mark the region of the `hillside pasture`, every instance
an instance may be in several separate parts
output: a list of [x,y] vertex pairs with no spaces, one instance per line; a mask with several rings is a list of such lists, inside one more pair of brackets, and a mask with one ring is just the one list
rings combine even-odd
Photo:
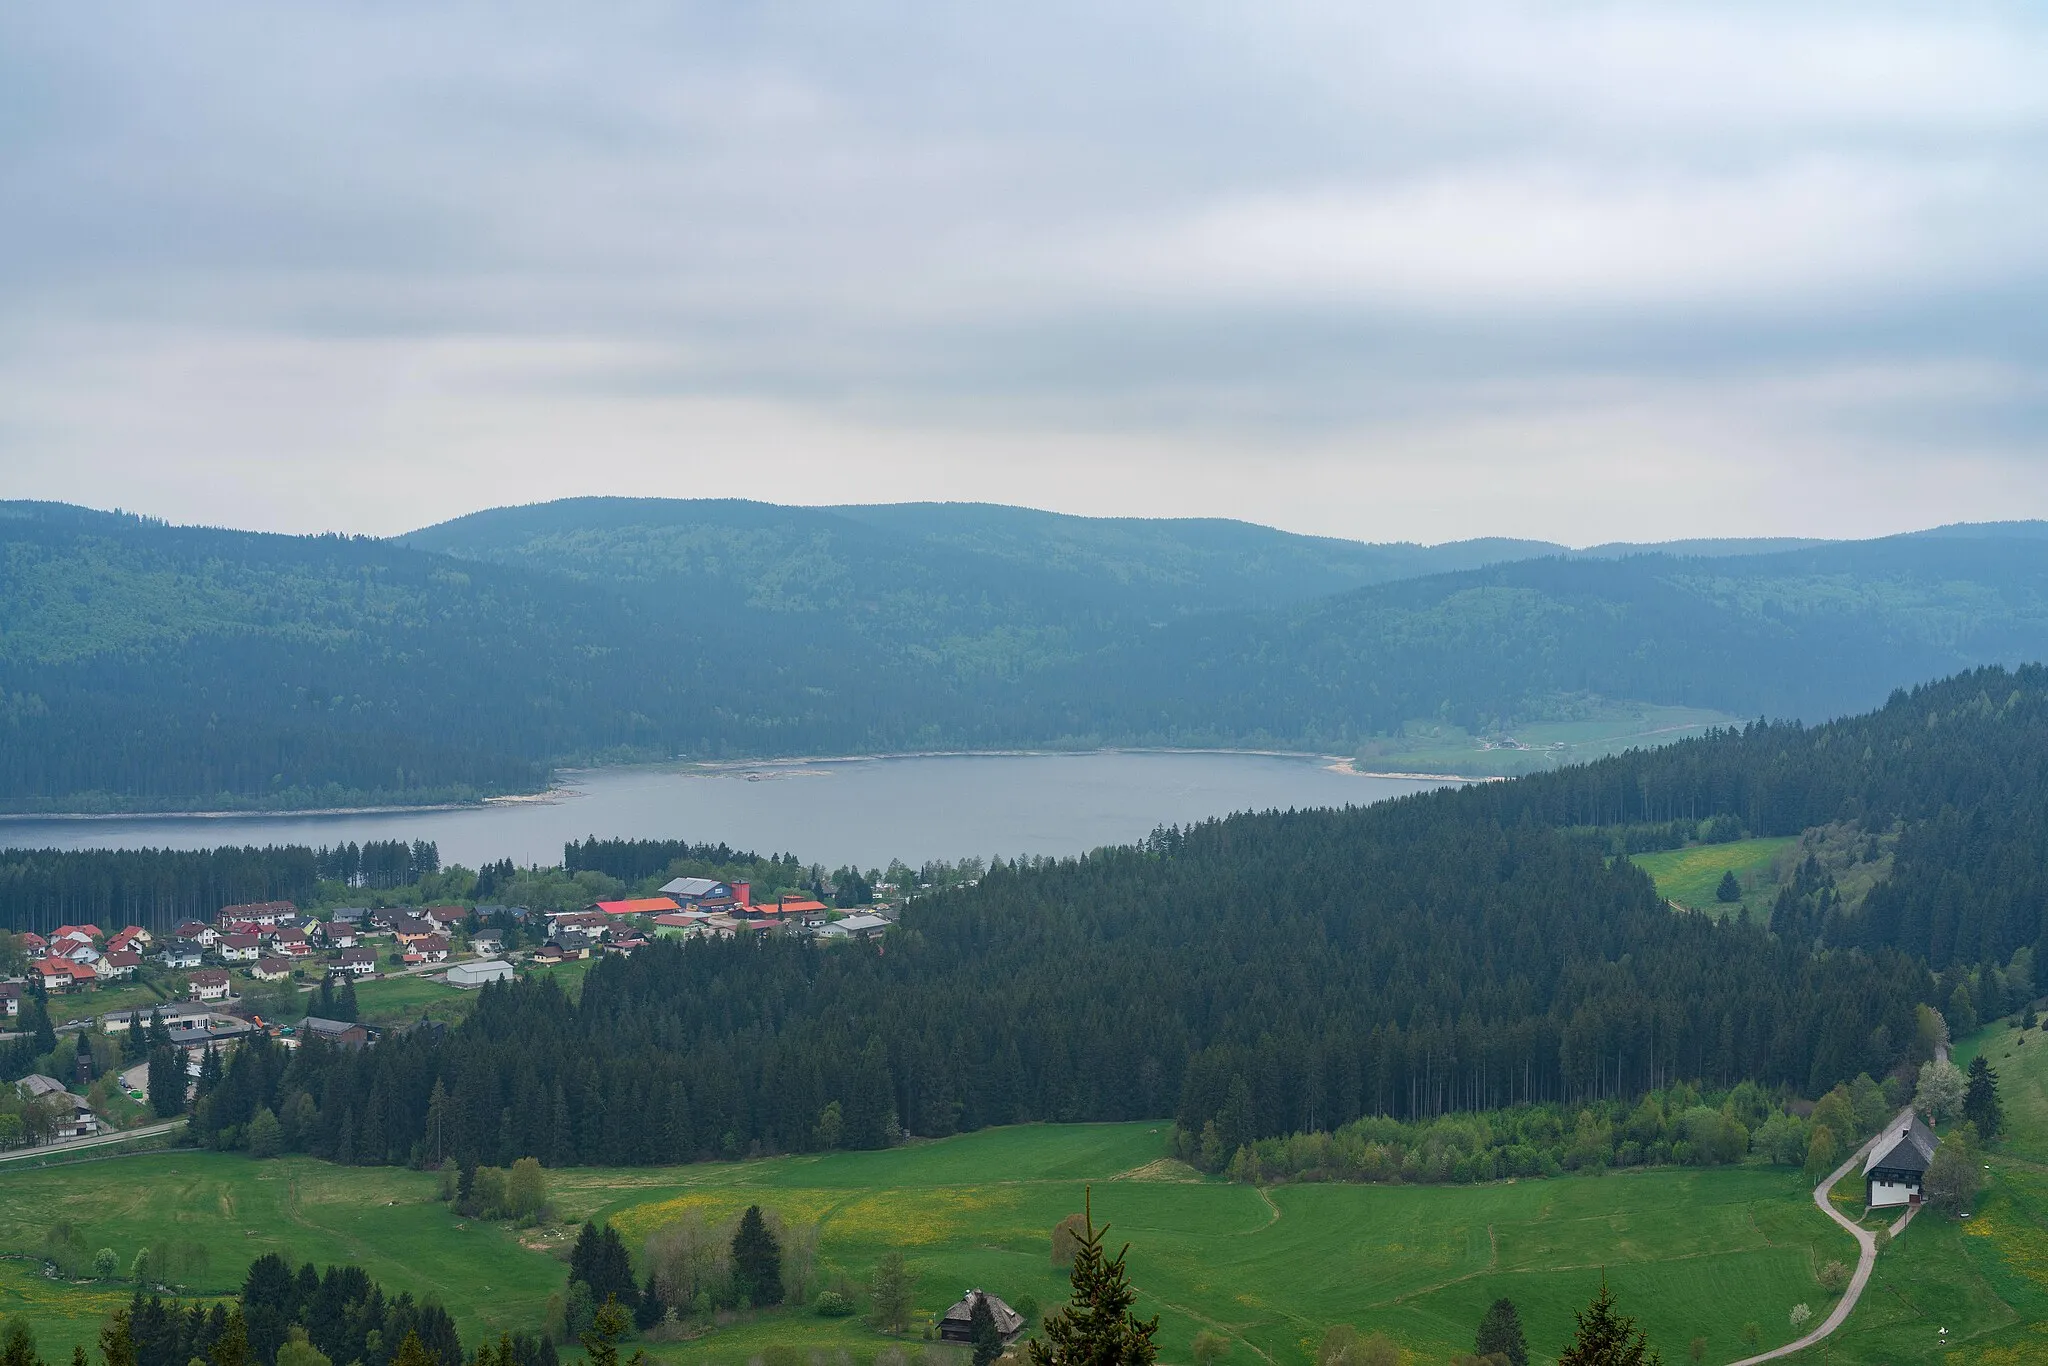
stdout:
[[[1777,893],[1776,865],[1782,853],[1798,842],[1793,836],[1744,840],[1632,855],[1632,861],[1652,877],[1659,894],[1677,904],[1718,917],[1734,913],[1746,905],[1753,918],[1767,918]],[[1722,903],[1715,894],[1724,874],[1733,872],[1744,893],[1741,902]]]
[[[215,1251],[204,1290],[231,1291],[247,1261],[269,1250],[319,1262],[354,1260],[388,1285],[434,1296],[452,1310],[465,1337],[535,1326],[566,1272],[552,1256],[586,1216],[612,1220],[637,1252],[649,1232],[691,1210],[721,1220],[754,1203],[821,1227],[819,1282],[863,1285],[881,1253],[901,1248],[918,1276],[918,1321],[929,1321],[971,1285],[1056,1306],[1067,1287],[1048,1257],[1050,1228],[1082,1205],[1086,1187],[1116,1246],[1128,1240],[1143,1312],[1160,1314],[1162,1359],[1186,1362],[1193,1334],[1206,1326],[1240,1343],[1233,1361],[1302,1363],[1330,1324],[1384,1330],[1430,1360],[1468,1349],[1479,1314],[1499,1294],[1519,1302],[1539,1360],[1550,1360],[1603,1273],[1672,1359],[1694,1335],[1706,1335],[1717,1355],[1736,1356],[1742,1322],[1758,1319],[1767,1345],[1788,1340],[1791,1303],[1825,1303],[1814,1273],[1825,1260],[1852,1256],[1850,1241],[1812,1209],[1796,1172],[1774,1168],[1674,1169],[1461,1187],[1287,1186],[1264,1190],[1202,1178],[1163,1160],[1162,1124],[1011,1127],[885,1151],[638,1170],[572,1169],[551,1174],[559,1224],[528,1232],[459,1218],[436,1200],[433,1176],[396,1169],[341,1169],[300,1157],[259,1163],[234,1155],[190,1153],[83,1163],[0,1182],[0,1252],[33,1255],[53,1220],[73,1220],[90,1246],[112,1246],[125,1264],[139,1247],[162,1237],[202,1239]],[[793,1309],[740,1321],[691,1343],[654,1345],[661,1361],[740,1366],[767,1344],[839,1350],[863,1359],[888,1343],[857,1319],[825,1319]],[[109,1289],[57,1285],[17,1260],[0,1273],[0,1308],[30,1307],[48,1355],[90,1338]]]

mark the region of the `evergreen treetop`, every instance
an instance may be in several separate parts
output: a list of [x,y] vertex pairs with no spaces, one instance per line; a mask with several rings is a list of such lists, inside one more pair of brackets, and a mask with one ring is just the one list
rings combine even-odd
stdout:
[[1092,1222],[1092,1188],[1084,1197],[1084,1227],[1078,1243],[1071,1277],[1072,1293],[1067,1306],[1043,1322],[1043,1338],[1034,1338],[1027,1346],[1032,1366],[1151,1366],[1158,1352],[1153,1340],[1159,1326],[1158,1316],[1140,1321],[1131,1310],[1136,1292],[1127,1280],[1125,1266],[1128,1244],[1112,1259],[1105,1254],[1103,1240],[1108,1228],[1096,1229]]
[[1661,1356],[1648,1348],[1645,1335],[1637,1328],[1635,1318],[1618,1313],[1603,1274],[1599,1292],[1587,1309],[1576,1313],[1577,1328],[1573,1338],[1558,1358],[1558,1366],[1661,1366]]

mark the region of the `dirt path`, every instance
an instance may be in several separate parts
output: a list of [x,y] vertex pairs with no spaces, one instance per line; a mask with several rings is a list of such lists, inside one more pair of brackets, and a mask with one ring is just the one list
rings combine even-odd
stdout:
[[[1873,1272],[1876,1254],[1875,1234],[1847,1218],[1832,1206],[1829,1196],[1835,1184],[1857,1167],[1872,1144],[1882,1137],[1895,1133],[1898,1126],[1910,1118],[1910,1109],[1902,1111],[1877,1134],[1862,1144],[1814,1190],[1813,1200],[1821,1211],[1855,1238],[1859,1247],[1859,1260],[1849,1284],[1833,1311],[1811,1332],[1776,1349],[1740,1359],[1730,1366],[1750,1366],[1790,1356],[1822,1341],[1839,1329],[1854,1309]],[[1912,1216],[1911,1210],[1892,1227],[1894,1233],[1903,1229]]]

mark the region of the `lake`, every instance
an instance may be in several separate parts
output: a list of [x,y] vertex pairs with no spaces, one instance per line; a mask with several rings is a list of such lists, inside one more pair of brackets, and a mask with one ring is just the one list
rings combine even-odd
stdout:
[[1075,853],[1140,838],[1160,824],[1183,824],[1240,810],[1365,804],[1442,785],[1438,780],[1353,774],[1315,758],[1231,753],[1101,752],[1063,755],[963,755],[772,763],[712,768],[689,766],[615,768],[569,772],[552,798],[494,802],[474,808],[370,813],[0,819],[0,847],[125,848],[297,843],[315,845],[395,839],[435,841],[443,862],[470,865],[508,857],[521,864],[560,862],[565,841],[592,835],[718,842],[764,854],[787,852],[827,865],[885,866],[894,857],[915,865],[927,859]]

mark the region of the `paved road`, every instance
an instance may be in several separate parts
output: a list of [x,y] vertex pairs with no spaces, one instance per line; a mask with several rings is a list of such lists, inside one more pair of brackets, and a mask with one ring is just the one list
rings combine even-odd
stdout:
[[86,1139],[40,1145],[0,1154],[0,1163],[54,1154],[63,1154],[168,1133],[176,1129],[186,1121],[182,1118],[129,1130],[109,1133]]
[[[1859,1245],[1859,1261],[1848,1286],[1835,1308],[1819,1326],[1799,1339],[1773,1350],[1741,1359],[1730,1366],[1751,1366],[1792,1355],[1824,1340],[1843,1324],[1855,1307],[1873,1272],[1876,1255],[1875,1234],[1847,1218],[1832,1206],[1829,1195],[1836,1183],[1858,1166],[1871,1145],[1883,1137],[1897,1132],[1897,1127],[1910,1119],[1911,1109],[1903,1110],[1876,1135],[1861,1145],[1831,1174],[1815,1188],[1813,1199],[1822,1212],[1851,1234]],[[1903,1229],[1912,1216],[1911,1210],[1890,1229],[1895,1234]]]

